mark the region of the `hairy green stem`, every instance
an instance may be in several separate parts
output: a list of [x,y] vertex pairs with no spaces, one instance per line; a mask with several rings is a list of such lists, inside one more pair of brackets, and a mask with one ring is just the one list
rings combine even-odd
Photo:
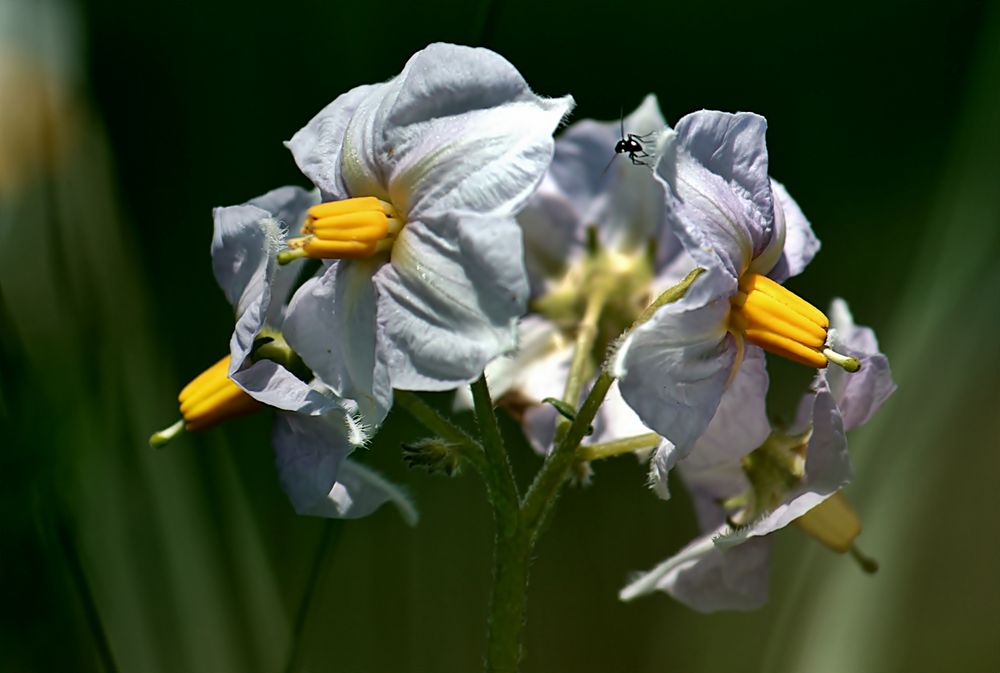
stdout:
[[490,605],[485,670],[489,673],[516,673],[521,657],[531,545],[529,537],[524,534],[520,513],[520,497],[509,459],[503,444],[487,383],[483,375],[471,384],[475,411],[481,434],[485,455],[485,468],[482,473],[493,508],[496,530],[494,565],[494,578]]
[[598,378],[575,418],[538,473],[522,502],[522,521],[532,539],[536,536],[562,485],[565,481],[569,471],[577,457],[577,449],[588,430],[614,379],[609,373],[603,372]]
[[602,443],[580,446],[577,452],[577,459],[588,461],[598,460],[644,449],[655,448],[662,438],[656,433],[646,433],[634,436]]
[[502,439],[487,384],[484,376],[480,376],[471,386],[476,417],[480,429],[485,458],[485,469],[484,476],[501,536],[508,537],[515,535],[518,522],[517,512],[519,507],[520,497],[509,460]]

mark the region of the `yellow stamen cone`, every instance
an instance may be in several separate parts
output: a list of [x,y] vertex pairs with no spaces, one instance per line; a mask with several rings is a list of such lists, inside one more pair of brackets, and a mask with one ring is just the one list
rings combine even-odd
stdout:
[[287,240],[288,249],[279,253],[278,262],[284,264],[301,257],[336,259],[362,259],[388,250],[404,224],[393,206],[374,197],[360,197],[320,204],[309,209],[302,231],[305,236]]
[[861,533],[861,524],[856,512],[841,492],[839,491],[794,521],[800,529],[837,553],[846,553],[852,549],[855,538]]
[[262,405],[247,394],[228,377],[230,357],[226,356],[198,376],[182,390],[178,398],[186,430],[197,430],[206,428],[228,419],[248,414],[258,410]]
[[858,359],[838,354],[827,346],[829,320],[821,311],[771,279],[749,271],[740,278],[738,293],[730,299],[732,309],[729,322],[730,331],[743,337],[748,341],[770,352],[814,368],[825,368],[831,361],[852,373],[861,367]]

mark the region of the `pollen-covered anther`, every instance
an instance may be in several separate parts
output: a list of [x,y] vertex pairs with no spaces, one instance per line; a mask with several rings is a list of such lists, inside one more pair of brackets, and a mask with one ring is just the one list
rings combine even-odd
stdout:
[[362,259],[390,249],[404,223],[391,203],[372,197],[359,197],[320,204],[309,209],[306,220],[302,227],[304,236],[287,240],[288,250],[279,253],[278,262],[284,263],[300,257],[339,259]]
[[827,346],[829,319],[818,309],[771,279],[749,271],[740,278],[739,291],[731,300],[730,329],[750,342],[768,351],[811,367],[825,368],[830,361],[849,371],[856,371],[861,367],[856,358],[840,355]]

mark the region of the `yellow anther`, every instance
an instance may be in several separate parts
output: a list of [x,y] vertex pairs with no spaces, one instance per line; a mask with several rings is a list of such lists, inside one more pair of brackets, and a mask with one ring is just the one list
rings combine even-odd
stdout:
[[790,309],[805,316],[825,330],[829,327],[829,320],[820,310],[788,290],[782,285],[763,275],[750,272],[743,275],[740,280],[740,289],[746,293],[756,290],[768,295],[784,304]]
[[861,533],[861,524],[856,512],[841,492],[839,491],[794,521],[797,527],[837,553],[845,553],[851,550],[855,539]]
[[729,323],[729,330],[768,351],[811,367],[825,368],[830,361],[850,371],[857,371],[861,365],[856,358],[840,355],[826,346],[829,319],[818,309],[774,281],[760,274],[749,272],[741,277],[739,285],[740,291],[730,300],[732,308]]
[[277,262],[284,264],[301,257],[340,259],[362,259],[391,249],[392,243],[403,226],[403,222],[394,207],[389,203],[373,197],[358,197],[338,201],[323,203],[309,209],[301,231],[305,236],[287,240],[288,249],[279,253]]
[[197,430],[209,427],[224,420],[253,412],[260,408],[261,404],[248,395],[227,376],[231,357],[226,356],[193,380],[179,394],[180,411],[183,416],[186,430]]

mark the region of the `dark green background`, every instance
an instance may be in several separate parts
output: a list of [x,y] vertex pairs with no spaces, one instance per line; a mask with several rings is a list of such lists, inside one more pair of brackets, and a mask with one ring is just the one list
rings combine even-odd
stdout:
[[[670,122],[695,109],[753,110],[768,116],[771,171],[796,197],[824,244],[818,259],[791,287],[821,306],[837,295],[848,297],[859,322],[876,326],[901,389],[874,421],[851,437],[858,473],[848,492],[866,521],[860,545],[883,564],[874,578],[790,529],[776,535],[771,602],[756,613],[701,616],[660,595],[624,605],[615,596],[630,572],[647,568],[678,549],[695,531],[684,495],[664,504],[644,487],[644,469],[629,457],[598,465],[593,487],[568,491],[538,549],[530,597],[525,671],[674,671],[1000,671],[1000,554],[997,482],[1000,460],[1000,21],[995,3],[609,3],[604,6],[523,0],[403,2],[85,2],[62,6],[67,25],[55,29],[34,15],[39,3],[21,1],[23,26],[0,35],[24,60],[54,58],[65,67],[54,75],[42,67],[26,89],[0,93],[0,107],[45,101],[34,126],[40,158],[27,160],[19,179],[0,187],[0,606],[0,671],[101,670],[112,659],[120,671],[281,671],[294,654],[297,671],[477,671],[482,653],[493,527],[481,485],[472,474],[449,480],[405,470],[397,443],[418,433],[404,413],[395,414],[367,457],[410,489],[423,516],[412,530],[391,509],[346,525],[296,517],[276,483],[265,415],[181,439],[160,453],[146,447],[147,434],[174,421],[177,388],[225,351],[233,319],[208,264],[212,206],[238,203],[280,184],[305,184],[282,143],[328,101],[352,86],[394,76],[411,53],[435,39],[486,45],[508,57],[540,94],[576,96],[576,118],[613,118],[653,90]],[[292,636],[316,565],[321,568],[303,629]],[[802,385],[808,374],[776,362],[771,374]],[[514,458],[526,478],[539,462],[522,447]],[[794,385],[777,385],[777,404],[791,400]]]

